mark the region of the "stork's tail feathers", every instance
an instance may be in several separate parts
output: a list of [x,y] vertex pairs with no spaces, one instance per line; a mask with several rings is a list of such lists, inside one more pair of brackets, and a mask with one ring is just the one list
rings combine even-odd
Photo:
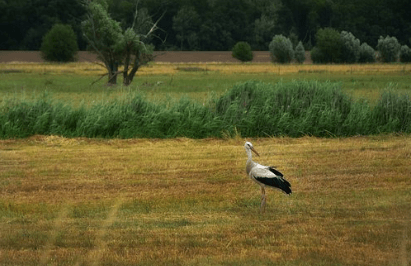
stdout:
[[290,194],[292,193],[291,186],[291,184],[287,181],[285,179],[281,179],[285,182],[283,182],[283,187],[281,188],[279,188],[285,192],[285,193],[289,195]]

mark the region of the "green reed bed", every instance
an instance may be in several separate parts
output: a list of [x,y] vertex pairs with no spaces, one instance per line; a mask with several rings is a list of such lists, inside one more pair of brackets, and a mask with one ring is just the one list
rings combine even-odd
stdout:
[[142,93],[133,93],[104,102],[95,103],[90,106],[82,105],[76,107],[58,100],[52,100],[51,95],[45,94],[33,100],[12,99],[2,102],[0,116],[0,138],[26,137],[37,134],[71,137],[132,138],[140,137],[149,138],[167,138],[178,137],[199,138],[232,136],[239,133],[242,137],[288,136],[297,137],[305,135],[322,136],[341,136],[368,135],[384,133],[411,133],[411,102],[408,95],[395,93],[392,89],[387,89],[373,106],[363,99],[355,100],[343,92],[339,83],[307,81],[299,81],[271,84],[254,81],[249,81],[235,86],[220,97],[213,97],[204,104],[186,97],[179,100],[161,103],[150,101]]

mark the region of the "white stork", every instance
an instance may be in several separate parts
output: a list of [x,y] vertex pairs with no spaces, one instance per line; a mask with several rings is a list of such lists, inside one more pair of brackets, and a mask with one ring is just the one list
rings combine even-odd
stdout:
[[244,146],[247,154],[248,158],[246,165],[246,171],[250,178],[254,181],[261,186],[262,198],[260,209],[263,213],[265,210],[266,197],[265,194],[265,186],[271,187],[273,188],[277,188],[281,190],[287,194],[291,194],[291,184],[283,178],[283,174],[275,169],[275,167],[261,165],[253,161],[252,160],[252,155],[251,151],[253,151],[256,155],[260,156],[258,152],[254,148],[251,142],[246,142]]

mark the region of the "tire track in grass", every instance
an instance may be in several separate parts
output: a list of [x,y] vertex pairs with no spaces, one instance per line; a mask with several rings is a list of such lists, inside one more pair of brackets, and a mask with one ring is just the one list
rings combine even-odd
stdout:
[[[408,235],[409,222],[406,222],[402,233],[402,237],[400,245],[400,256],[401,266],[406,266],[410,265],[411,261],[411,255],[409,251],[407,253],[407,249],[408,243],[411,243],[411,242]],[[411,224],[411,220],[407,220],[410,221]]]
[[[111,209],[110,210],[107,217],[104,221],[97,233],[95,243],[95,248],[89,252],[87,259],[88,263],[89,261],[91,265],[101,265],[100,261],[101,261],[103,255],[107,248],[107,244],[105,240],[104,239],[107,233],[108,227],[109,227],[113,224],[116,219],[117,214],[119,208],[123,202],[123,200],[120,196],[115,202]],[[80,262],[79,262],[75,265],[79,265]]]
[[62,207],[54,221],[54,225],[52,229],[48,238],[48,241],[46,242],[39,260],[39,265],[48,265],[50,262],[50,256],[52,249],[55,244],[56,239],[62,227],[63,221],[67,219],[68,213],[69,205],[66,205]]

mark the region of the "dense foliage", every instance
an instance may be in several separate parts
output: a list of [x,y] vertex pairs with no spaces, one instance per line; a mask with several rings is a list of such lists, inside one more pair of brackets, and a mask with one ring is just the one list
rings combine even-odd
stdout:
[[359,50],[359,57],[358,62],[363,63],[374,63],[376,60],[376,54],[374,49],[366,43],[362,43]]
[[343,30],[340,34],[342,48],[341,46],[341,61],[345,63],[354,63],[358,62],[360,54],[360,40],[355,37],[352,33],[344,31]]
[[378,48],[380,58],[382,62],[395,62],[398,60],[401,47],[401,46],[398,41],[395,37],[386,36],[385,38],[381,36],[378,40],[378,41],[377,50]]
[[301,41],[296,45],[295,52],[294,51],[296,61],[301,64],[305,61],[306,57],[305,56],[305,50],[303,45]]
[[400,54],[400,61],[404,63],[410,63],[411,61],[411,47],[410,49],[407,45],[403,45],[402,47],[401,45]]
[[252,61],[253,57],[253,53],[250,45],[246,42],[239,42],[233,47],[232,52],[232,56],[237,59],[243,62]]
[[293,45],[290,39],[282,35],[275,35],[269,46],[269,49],[271,57],[274,62],[283,63],[290,63],[294,58],[294,52]]
[[327,63],[331,62],[336,63],[341,63],[342,59],[342,50],[343,45],[340,34],[338,31],[332,28],[324,28],[317,31],[316,37],[317,43],[314,50],[314,56],[312,56],[313,62],[318,63]]
[[[273,36],[281,34],[291,39],[295,46],[294,39],[301,40],[306,48],[317,45],[315,36],[317,29],[331,26],[337,30],[350,32],[360,40],[375,48],[377,44],[379,36],[395,36],[402,45],[410,45],[411,29],[410,0],[336,0],[332,1],[318,0],[260,0],[256,1],[242,0],[227,1],[223,0],[139,0],[139,7],[146,10],[155,22],[164,14],[158,26],[162,29],[152,41],[157,50],[229,50],[239,41],[247,41],[254,50],[266,50]],[[39,50],[43,36],[57,23],[71,25],[76,34],[81,51],[86,49],[86,42],[82,35],[80,24],[84,19],[86,11],[82,0],[21,0],[17,1],[0,1],[0,50]],[[109,14],[114,20],[119,21],[124,30],[134,19],[134,0],[110,0],[108,7]]]
[[406,95],[398,95],[389,90],[382,95],[375,105],[371,106],[364,100],[355,101],[341,91],[340,85],[336,83],[296,82],[269,84],[258,82],[248,82],[237,85],[219,98],[213,98],[206,104],[200,104],[187,98],[183,98],[176,102],[157,104],[149,101],[140,94],[133,94],[107,102],[97,103],[91,106],[76,107],[53,100],[47,94],[31,101],[15,100],[4,101],[0,107],[0,138],[25,137],[36,134],[57,135],[73,137],[132,138],[136,137],[153,138],[163,138],[180,137],[199,138],[232,136],[239,133],[244,137],[257,137],[285,135],[295,137],[307,135],[320,136],[347,136],[386,133],[411,133],[411,99]]
[[[376,61],[376,55],[375,50],[366,43],[360,44],[360,40],[351,33],[346,31],[339,32],[331,27],[317,30],[316,38],[317,42],[315,47],[311,51],[311,58],[314,63],[358,63],[371,63]],[[385,39],[381,41],[382,37],[380,37],[379,43],[384,42],[380,49],[383,45],[384,51],[387,51],[387,47],[390,47],[392,41],[388,41],[390,44],[387,46]],[[385,62],[384,57],[381,57],[382,61]],[[379,54],[386,54],[382,53]]]
[[75,34],[70,25],[55,24],[49,32],[44,36],[41,47],[41,53],[43,58],[47,61],[62,62],[66,62],[75,61],[76,55],[78,51],[78,47]]

